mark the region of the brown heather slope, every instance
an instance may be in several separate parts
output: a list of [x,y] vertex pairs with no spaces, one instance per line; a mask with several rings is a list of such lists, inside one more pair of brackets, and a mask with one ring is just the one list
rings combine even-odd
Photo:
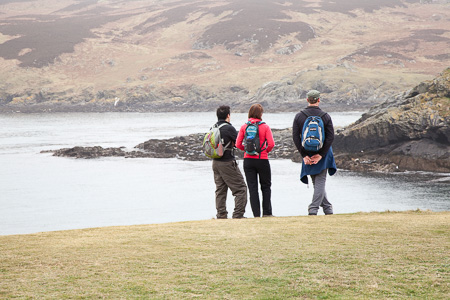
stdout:
[[251,102],[262,102],[271,110],[290,110],[297,105],[297,100],[307,89],[316,88],[324,92],[323,97],[332,109],[363,109],[382,102],[399,91],[413,87],[415,83],[432,78],[450,64],[448,50],[450,43],[450,10],[446,0],[436,1],[432,4],[423,4],[418,0],[386,0],[374,1],[348,0],[322,1],[316,0],[285,2],[270,0],[127,1],[123,0],[98,1],[52,0],[8,1],[0,2],[0,112],[61,110],[102,111],[207,110],[225,102],[240,110],[246,110]]

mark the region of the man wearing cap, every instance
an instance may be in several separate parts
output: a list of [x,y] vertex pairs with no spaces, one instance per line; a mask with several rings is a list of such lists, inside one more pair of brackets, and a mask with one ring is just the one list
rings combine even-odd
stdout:
[[[336,166],[331,146],[334,139],[334,129],[331,117],[319,108],[320,100],[320,92],[316,90],[310,90],[307,94],[308,107],[296,115],[293,124],[293,137],[294,143],[303,158],[300,179],[303,183],[308,184],[308,179],[307,175],[310,175],[314,188],[314,192],[312,201],[308,208],[309,215],[317,215],[320,207],[322,207],[325,214],[329,215],[333,214],[333,209],[332,205],[329,201],[325,189],[326,177],[329,172],[330,176],[336,174]],[[302,132],[304,124],[308,116],[320,116],[324,125],[324,139],[322,148],[315,152],[307,151],[302,145]]]

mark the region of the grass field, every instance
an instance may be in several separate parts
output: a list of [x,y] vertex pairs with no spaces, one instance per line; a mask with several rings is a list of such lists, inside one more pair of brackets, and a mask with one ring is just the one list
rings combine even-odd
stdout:
[[114,299],[182,299],[188,298],[215,299],[444,299],[450,299],[449,265],[450,227],[450,212],[411,211],[407,212],[364,213],[327,216],[310,216],[231,220],[211,220],[139,226],[100,228],[8,236],[0,236],[0,298],[61,299],[101,298]]

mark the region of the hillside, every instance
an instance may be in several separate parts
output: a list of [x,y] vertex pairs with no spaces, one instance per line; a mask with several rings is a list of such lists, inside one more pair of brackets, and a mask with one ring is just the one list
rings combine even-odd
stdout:
[[250,103],[261,102],[271,111],[289,111],[298,105],[298,98],[312,87],[321,90],[329,108],[335,110],[360,110],[382,102],[402,90],[412,88],[416,82],[432,79],[445,67],[450,65],[448,46],[450,39],[450,13],[448,1],[393,0],[369,1],[340,0],[330,1],[311,0],[284,2],[273,0],[224,1],[210,0],[186,1],[164,0],[157,1],[93,0],[7,0],[0,3],[0,112],[67,111],[122,111],[211,110],[221,103],[228,103],[238,110],[247,110]]

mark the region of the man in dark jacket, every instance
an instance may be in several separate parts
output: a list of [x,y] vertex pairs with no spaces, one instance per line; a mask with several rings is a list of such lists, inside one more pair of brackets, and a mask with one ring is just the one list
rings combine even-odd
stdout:
[[[320,101],[320,94],[317,90],[312,90],[307,93],[307,101],[309,104],[305,111],[298,113],[295,117],[293,124],[293,139],[296,147],[303,158],[302,165],[302,169],[300,178],[303,183],[308,183],[307,175],[310,175],[314,186],[314,193],[312,202],[308,208],[309,215],[317,215],[320,206],[326,215],[333,214],[333,209],[332,205],[328,200],[325,188],[327,170],[330,175],[334,175],[336,171],[336,167],[331,145],[334,139],[334,130],[332,120],[330,116],[322,111],[319,107]],[[313,116],[321,116],[324,124],[325,138],[322,148],[316,152],[308,152],[302,145],[302,133],[303,127],[308,115]]]
[[212,167],[214,174],[214,179],[216,186],[215,195],[216,199],[217,219],[226,219],[228,214],[226,207],[226,202],[228,187],[232,192],[232,194],[235,198],[235,206],[232,218],[244,218],[245,209],[247,202],[247,187],[234,155],[234,148],[236,140],[238,134],[236,130],[230,123],[230,106],[220,106],[216,111],[218,119],[217,126],[225,123],[227,124],[219,129],[221,137],[223,140],[223,145],[229,145],[221,158],[216,158],[213,160]]

